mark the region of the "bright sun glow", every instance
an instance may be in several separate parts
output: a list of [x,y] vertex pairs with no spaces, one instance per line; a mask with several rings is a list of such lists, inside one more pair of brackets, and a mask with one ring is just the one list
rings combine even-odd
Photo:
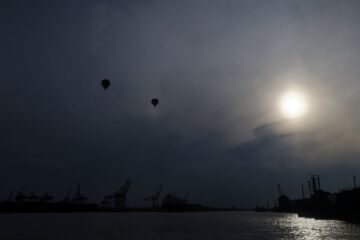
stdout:
[[285,117],[290,118],[297,118],[301,116],[305,113],[306,109],[306,102],[304,96],[299,93],[295,92],[289,92],[285,94],[281,97],[280,103],[280,107],[281,111]]

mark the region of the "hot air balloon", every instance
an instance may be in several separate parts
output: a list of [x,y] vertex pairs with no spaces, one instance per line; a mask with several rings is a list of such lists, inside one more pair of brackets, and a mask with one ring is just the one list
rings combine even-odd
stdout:
[[151,101],[152,105],[155,107],[158,105],[159,101],[157,98],[153,98]]
[[106,90],[110,85],[110,81],[107,79],[103,79],[101,82],[102,87]]

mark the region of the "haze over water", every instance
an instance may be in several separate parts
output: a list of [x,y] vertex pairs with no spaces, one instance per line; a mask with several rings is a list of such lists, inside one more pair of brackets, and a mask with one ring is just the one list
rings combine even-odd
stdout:
[[319,220],[300,218],[293,214],[242,212],[204,212],[202,213],[90,213],[56,214],[0,214],[0,238],[11,240],[58,240],[62,239],[113,240],[117,239],[130,240],[146,239],[151,240],[176,240],[180,239],[199,240],[207,240],[224,239],[228,240],[243,239],[253,240],[258,239],[310,240],[321,239],[331,240],[340,239],[360,239],[360,225],[330,220]]

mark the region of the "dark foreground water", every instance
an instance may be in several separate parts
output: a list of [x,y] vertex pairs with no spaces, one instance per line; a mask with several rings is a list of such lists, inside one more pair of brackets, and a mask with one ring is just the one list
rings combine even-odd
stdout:
[[13,240],[23,239],[30,240],[60,239],[109,240],[131,240],[135,239],[156,240],[214,240],[227,239],[231,240],[238,239],[282,239],[286,240],[297,239],[324,239],[328,240],[335,239],[360,239],[360,225],[352,224],[339,221],[319,220],[300,218],[293,214],[262,213],[248,212],[207,212],[203,213],[70,213],[48,214],[0,214],[0,239]]

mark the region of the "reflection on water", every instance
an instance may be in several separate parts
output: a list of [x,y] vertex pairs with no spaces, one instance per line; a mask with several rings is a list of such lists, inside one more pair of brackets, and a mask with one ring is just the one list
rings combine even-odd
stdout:
[[319,220],[303,218],[299,218],[294,214],[288,214],[281,217],[277,217],[273,219],[271,225],[278,229],[279,235],[278,233],[279,239],[297,239],[306,240],[325,239],[329,240],[334,239],[360,239],[360,226],[352,224],[334,220]]
[[225,239],[282,239],[286,240],[293,239],[307,240],[322,239],[360,239],[360,225],[330,220],[319,220],[300,218],[293,214],[242,212],[207,212],[205,213],[107,213],[85,213],[79,214],[75,213],[59,214],[0,214],[0,239],[26,240],[65,239],[110,240],[116,239],[127,240],[149,239],[154,240],[166,240],[189,239],[193,240],[212,239],[216,240]]

